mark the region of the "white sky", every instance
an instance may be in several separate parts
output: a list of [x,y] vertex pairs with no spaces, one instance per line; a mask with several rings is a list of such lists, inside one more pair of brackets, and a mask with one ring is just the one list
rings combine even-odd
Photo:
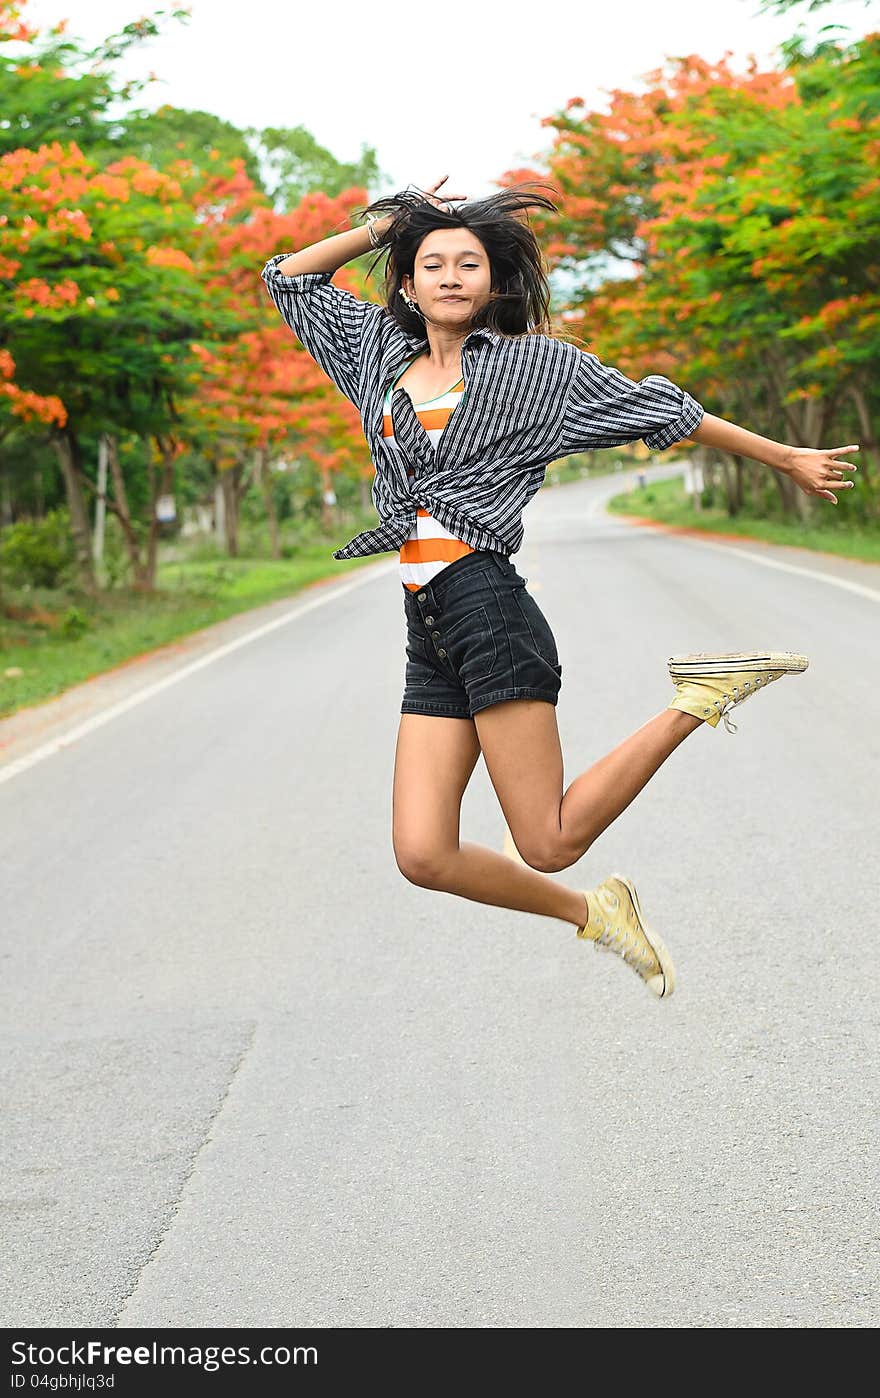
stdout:
[[[641,75],[662,65],[665,56],[695,53],[715,63],[730,49],[739,70],[750,53],[769,65],[780,41],[802,27],[810,36],[832,23],[848,26],[852,39],[880,26],[880,2],[837,0],[810,16],[805,5],[782,17],[759,15],[757,0],[556,0],[545,9],[533,0],[477,0],[440,4],[427,0],[245,0],[190,0],[191,21],[170,23],[161,39],[142,44],[116,71],[124,77],[155,72],[159,79],[134,99],[149,109],[164,103],[214,112],[240,126],[303,125],[340,160],[356,160],[363,142],[374,147],[390,193],[411,183],[424,188],[448,172],[444,193],[474,198],[491,193],[505,169],[540,165],[540,153],[549,148],[553,132],[539,122],[577,95],[597,109],[607,108],[606,93],[614,88],[639,89]],[[67,16],[70,31],[92,45],[140,16],[176,7],[172,0],[27,0],[22,17],[43,26]]]

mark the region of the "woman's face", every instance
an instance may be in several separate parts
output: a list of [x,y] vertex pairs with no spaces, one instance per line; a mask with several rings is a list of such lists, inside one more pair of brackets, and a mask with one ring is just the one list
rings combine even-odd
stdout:
[[488,301],[491,288],[491,270],[488,255],[480,240],[466,228],[432,230],[421,242],[414,260],[414,277],[403,276],[402,283],[408,297],[416,302],[426,321],[446,330],[465,329],[478,310]]

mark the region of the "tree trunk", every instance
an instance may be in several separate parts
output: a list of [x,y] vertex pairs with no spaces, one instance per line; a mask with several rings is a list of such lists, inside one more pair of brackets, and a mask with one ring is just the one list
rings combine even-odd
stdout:
[[155,467],[151,467],[150,475],[151,491],[151,513],[145,563],[141,576],[140,585],[143,591],[155,591],[158,559],[159,527],[160,522],[157,513],[157,503],[160,496],[173,494],[175,444],[172,439],[164,439],[156,437],[156,445],[160,455],[160,464],[157,487]]
[[224,490],[224,506],[226,514],[226,527],[227,549],[230,557],[239,556],[239,542],[240,504],[256,473],[256,456],[252,456],[248,464],[244,466],[239,462],[221,472]]
[[739,513],[741,506],[741,477],[739,468],[741,464],[741,458],[734,454],[723,451],[720,453],[723,468],[726,498],[726,505],[728,516],[732,518]]
[[225,541],[226,536],[225,511],[225,492],[223,482],[223,473],[219,471],[214,483],[214,535],[217,542]]
[[272,486],[268,447],[258,449],[255,468],[262,494],[269,528],[271,557],[276,560],[280,559],[281,555],[277,514]]
[[796,516],[803,521],[809,518],[809,509],[807,497],[803,493],[788,476],[778,471],[773,471],[773,475],[780,493],[784,514],[789,517]]
[[745,463],[743,458],[739,454],[734,454],[735,472],[735,492],[737,508],[737,513],[741,512],[744,506],[744,497]]
[[11,492],[7,475],[4,471],[0,476],[0,526],[9,527],[13,522],[13,506]]
[[93,556],[96,568],[103,563],[105,530],[108,463],[107,433],[102,433],[99,438],[97,484],[94,533],[93,538]]
[[872,469],[875,465],[880,467],[880,449],[874,433],[873,424],[861,385],[855,384],[850,386],[850,394],[856,407],[859,423],[860,441],[860,453],[849,458],[859,465],[859,473],[867,482],[871,477]]
[[220,476],[223,494],[223,508],[225,527],[226,546],[229,557],[238,557],[239,494],[236,488],[235,475],[241,468],[236,466],[221,470]]
[[140,544],[130,514],[123,474],[119,460],[116,436],[108,435],[108,460],[113,488],[114,511],[119,519],[129,556],[133,578],[137,578],[142,570]]
[[95,593],[97,588],[92,555],[91,538],[85,501],[74,459],[73,447],[69,432],[53,433],[52,444],[57,456],[65,488],[77,564],[81,583],[87,592]]

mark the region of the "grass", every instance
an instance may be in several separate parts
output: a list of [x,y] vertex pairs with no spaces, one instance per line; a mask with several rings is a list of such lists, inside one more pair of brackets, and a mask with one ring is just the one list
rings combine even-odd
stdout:
[[[341,561],[331,558],[332,549],[339,546],[344,529],[328,539],[316,538],[298,547],[292,557],[279,560],[248,558],[185,558],[160,565],[155,594],[145,596],[124,588],[106,591],[93,600],[68,589],[5,590],[0,613],[0,718],[58,695],[70,687],[133,658],[238,613],[296,593],[317,579],[342,576],[345,570],[377,561],[377,556]],[[366,526],[355,526],[348,537]]]
[[[731,518],[722,507],[704,507],[698,514],[693,508],[681,477],[656,481],[613,498],[607,507],[613,512],[645,518],[661,523],[702,531],[720,533],[823,552],[859,561],[880,563],[880,530],[845,523],[804,524],[796,520],[791,521],[753,518],[742,514]],[[836,507],[828,501],[827,510],[832,513]]]

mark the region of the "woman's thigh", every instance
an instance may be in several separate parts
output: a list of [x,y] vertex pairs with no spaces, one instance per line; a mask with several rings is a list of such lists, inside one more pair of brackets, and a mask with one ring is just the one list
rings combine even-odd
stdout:
[[393,846],[398,866],[403,874],[413,882],[426,883],[440,877],[443,866],[459,847],[460,809],[463,795],[480,754],[480,746],[474,720],[404,712],[400,718],[395,757],[393,789]]
[[527,699],[513,699],[484,707],[474,717],[486,768],[514,842],[524,860],[534,868],[548,872],[568,867],[572,861],[561,845],[560,813],[563,791],[564,767],[555,706],[550,702]]

